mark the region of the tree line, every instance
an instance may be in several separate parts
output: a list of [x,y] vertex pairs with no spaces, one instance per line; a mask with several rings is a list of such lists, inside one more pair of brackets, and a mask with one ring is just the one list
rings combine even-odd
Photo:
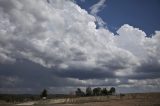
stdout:
[[29,101],[33,101],[40,100],[40,96],[35,94],[0,94],[0,101],[3,101],[11,103],[25,102]]
[[[49,94],[48,96],[48,93],[46,89],[44,89],[41,93],[40,95],[24,94],[0,94],[0,100],[3,100],[7,102],[13,102],[11,103],[18,102],[23,102],[35,100],[46,99],[56,98],[67,97],[71,97],[71,95],[67,95],[63,94],[60,95],[56,94],[58,95],[54,94]],[[87,87],[85,92],[79,88],[77,88],[76,92],[75,90],[75,95],[78,96],[100,96],[113,95],[116,91],[117,90],[113,87],[109,89],[111,90],[107,90],[106,88],[99,88],[101,87],[94,88],[92,89],[91,87]]]
[[77,88],[76,92],[75,90],[75,95],[78,96],[104,96],[111,95],[115,94],[116,90],[114,87],[111,87],[110,90],[108,90],[105,88],[99,88],[101,87],[94,88],[92,89],[91,87],[87,87],[85,92],[83,91],[79,88]]
[[[116,90],[114,87],[111,87],[108,91],[106,88],[102,88],[98,87],[92,89],[91,87],[87,87],[85,93],[82,89],[81,91],[81,88],[77,88],[76,92],[75,90],[75,95],[78,96],[104,96],[111,95],[115,94]],[[46,98],[48,94],[47,95],[47,91],[48,90],[44,89],[41,94],[40,97],[46,99]]]

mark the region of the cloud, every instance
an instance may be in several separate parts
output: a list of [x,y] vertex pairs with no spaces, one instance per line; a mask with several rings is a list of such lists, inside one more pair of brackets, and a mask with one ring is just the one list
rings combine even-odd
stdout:
[[[6,84],[12,83],[11,77],[16,79],[14,85],[10,85],[14,90],[14,86],[18,87],[22,89],[29,88],[29,92],[35,88],[40,89],[44,87],[51,88],[59,87],[62,88],[62,86],[74,88],[79,86],[83,87],[87,85],[94,86],[106,86],[110,85],[122,87],[120,85],[128,84],[128,79],[136,80],[149,79],[154,81],[160,77],[159,71],[160,67],[160,32],[156,31],[152,38],[147,38],[145,32],[127,24],[120,27],[117,31],[117,35],[115,35],[107,29],[101,27],[97,29],[96,26],[97,16],[95,16],[100,10],[104,6],[105,0],[100,1],[91,7],[91,11],[92,15],[85,10],[80,8],[79,6],[70,0],[50,0],[50,3],[43,0],[13,0],[1,0],[0,5],[0,66],[1,74],[0,79],[3,80],[0,84],[2,86],[1,91],[9,86],[4,84],[5,79],[8,79]],[[8,68],[9,66],[13,68]]]
[[100,1],[89,8],[91,9],[90,13],[95,16],[97,22],[100,27],[102,27],[106,24],[102,19],[102,18],[97,15],[99,11],[100,12],[105,6],[105,4],[106,0],[100,0]]
[[120,28],[117,30],[118,35],[119,35],[116,40],[117,40],[116,42],[118,47],[122,48],[129,51],[134,54],[134,55],[138,57],[142,57],[146,55],[145,54],[144,52],[145,52],[143,44],[143,40],[144,42],[146,38],[145,39],[146,35],[145,32],[144,32],[141,30],[137,28],[134,28],[134,27],[127,24],[124,25]]
[[95,4],[90,8],[91,10],[91,14],[95,14],[96,15],[101,9],[102,8],[106,5],[105,4],[106,0],[100,0],[99,2]]
[[85,2],[85,0],[81,0],[81,2]]
[[9,77],[4,76],[0,76],[0,80],[1,88],[3,86],[8,87],[12,87],[10,86],[14,87],[16,83],[18,83],[20,81],[18,77],[14,76],[7,76]]
[[[0,45],[5,51],[9,51],[11,53],[5,55],[16,60],[17,59],[27,59],[36,63],[40,64],[45,67],[52,68],[56,68],[61,69],[61,68],[80,67],[88,67],[91,69],[97,68],[104,66],[112,62],[118,63],[115,61],[120,61],[125,58],[119,59],[120,57],[116,53],[120,52],[126,59],[130,58],[130,54],[124,50],[121,49],[114,46],[113,41],[114,37],[112,33],[105,29],[104,28],[98,29],[95,28],[95,17],[89,14],[71,1],[64,1],[64,6],[59,6],[59,2],[53,1],[49,4],[44,1],[17,1],[16,2],[6,1],[1,1],[2,6],[1,15],[2,21],[6,21],[0,26],[3,26],[2,30],[6,30],[1,36],[2,39],[5,39],[2,42],[4,46]],[[75,14],[68,14],[72,11]],[[7,5],[12,5],[9,9]],[[29,4],[29,7],[25,5],[23,4]],[[8,24],[5,28],[4,24]],[[57,6],[62,7],[58,8]],[[112,54],[115,53],[115,55]],[[130,64],[130,62],[127,63]]]

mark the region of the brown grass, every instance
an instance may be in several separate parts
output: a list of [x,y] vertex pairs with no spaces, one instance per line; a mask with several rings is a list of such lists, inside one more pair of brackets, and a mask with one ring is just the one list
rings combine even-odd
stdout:
[[[108,96],[110,97],[105,96],[89,97],[70,98],[62,99],[51,99],[44,101],[39,101],[35,102],[35,106],[160,106],[160,93],[138,93],[134,94],[126,94],[126,95],[122,97],[118,96]],[[10,104],[7,105],[4,105],[0,104],[0,106],[14,106]]]

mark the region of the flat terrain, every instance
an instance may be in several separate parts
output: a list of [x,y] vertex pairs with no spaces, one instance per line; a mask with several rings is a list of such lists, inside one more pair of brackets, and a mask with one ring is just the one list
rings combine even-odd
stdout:
[[42,101],[31,102],[19,104],[9,104],[3,105],[5,104],[0,104],[0,106],[7,106],[26,105],[43,106],[160,106],[160,93],[144,93],[142,94],[128,94],[122,97],[118,96],[111,96],[107,97],[102,96],[96,97],[85,97],[75,98],[59,99],[55,100],[51,99],[50,100]]

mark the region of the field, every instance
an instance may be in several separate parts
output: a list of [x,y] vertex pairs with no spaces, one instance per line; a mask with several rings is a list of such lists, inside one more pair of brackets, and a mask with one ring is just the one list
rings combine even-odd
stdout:
[[26,105],[43,106],[160,106],[160,93],[144,93],[140,94],[136,93],[138,94],[127,94],[124,96],[116,95],[118,96],[106,96],[88,97],[84,97],[70,98],[56,99],[52,99],[37,101],[32,101],[24,103],[14,104],[6,104],[5,102],[1,102],[0,105],[1,106],[7,106]]

